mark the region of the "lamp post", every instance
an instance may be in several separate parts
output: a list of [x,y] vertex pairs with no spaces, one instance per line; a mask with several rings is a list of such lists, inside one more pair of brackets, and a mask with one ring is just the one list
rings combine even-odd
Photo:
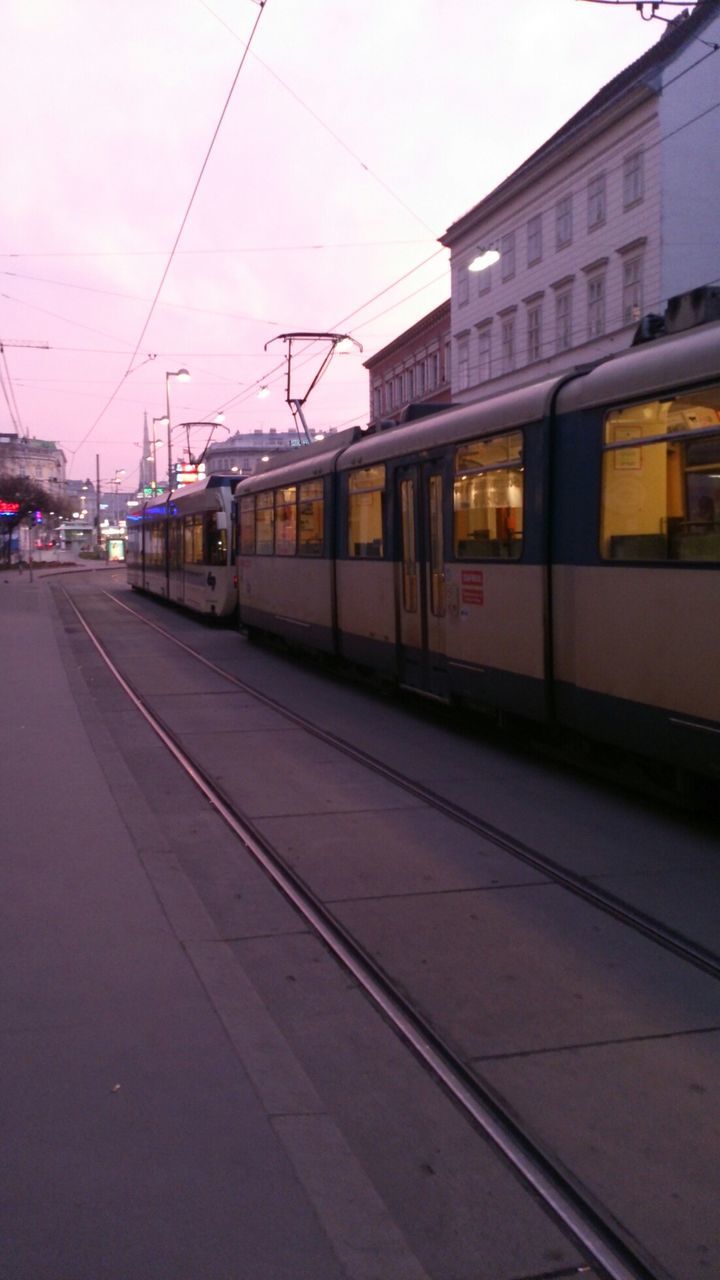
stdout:
[[169,418],[165,416],[152,418],[154,437],[151,443],[151,455],[149,460],[152,462],[152,481],[153,497],[155,497],[158,488],[157,477],[157,447],[162,444],[162,438],[155,438],[155,431],[156,427],[169,427]]
[[168,495],[172,490],[172,452],[170,408],[169,395],[169,383],[171,378],[177,378],[181,381],[188,381],[190,377],[189,371],[183,367],[177,371],[171,372],[166,372],[166,406],[167,428],[168,472]]

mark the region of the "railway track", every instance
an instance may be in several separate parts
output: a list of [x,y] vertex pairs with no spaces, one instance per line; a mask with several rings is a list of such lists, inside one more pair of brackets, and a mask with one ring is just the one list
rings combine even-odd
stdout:
[[[99,631],[68,591],[63,592],[87,636],[133,704],[221,817],[381,1012],[471,1121],[491,1142],[541,1200],[598,1273],[613,1280],[658,1280],[671,1274],[615,1220],[614,1215],[563,1164],[545,1144],[537,1142],[494,1088],[488,1087],[387,970],[282,857],[253,822],[241,812],[224,786],[219,786],[203,763],[185,748],[126,672],[121,671]],[[714,979],[720,977],[720,958],[709,949],[661,923],[492,824],[400,772],[340,736],[282,706],[280,702],[215,663],[107,591],[106,600],[221,678],[285,719],[289,723],[436,812],[540,874],[542,878],[602,912],[686,964]]]
[[511,830],[504,830],[450,801],[434,790],[406,775],[337,734],[329,731],[310,719],[291,710],[250,683],[239,678],[204,656],[160,625],[147,618],[107,591],[108,599],[228,682],[232,686],[243,691],[313,737],[329,745],[435,810],[450,818],[562,887],[715,978],[720,978],[720,954],[660,922],[636,907],[513,836]]

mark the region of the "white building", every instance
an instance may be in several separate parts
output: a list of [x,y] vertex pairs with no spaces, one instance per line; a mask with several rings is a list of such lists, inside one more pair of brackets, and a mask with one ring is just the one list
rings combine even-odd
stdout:
[[[649,313],[662,313],[668,298],[720,280],[720,0],[699,0],[695,8],[672,21],[655,46],[613,79],[499,187],[451,226],[440,241],[452,250],[452,399],[462,403],[629,347],[639,319]],[[490,268],[473,275],[467,268],[480,249],[498,249],[501,258]]]

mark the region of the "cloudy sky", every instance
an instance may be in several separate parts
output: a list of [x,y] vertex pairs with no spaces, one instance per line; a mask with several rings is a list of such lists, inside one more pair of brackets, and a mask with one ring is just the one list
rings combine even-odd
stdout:
[[[142,0],[4,0],[3,36],[0,257],[0,365],[9,402],[0,394],[0,428],[58,441],[66,454],[70,478],[94,477],[97,454],[103,481],[123,467],[127,489],[137,482],[144,412],[151,419],[165,413],[166,373],[187,366],[191,382],[170,381],[172,422],[205,421],[222,408],[231,431],[293,426],[284,395],[283,343],[265,344],[290,330],[348,332],[364,347],[362,355],[336,357],[306,404],[307,419],[318,430],[368,419],[367,375],[361,362],[449,295],[447,255],[436,242],[447,226],[489,192],[604,84],[661,36],[664,23],[643,20],[633,6],[559,0],[265,0]],[[317,345],[294,363],[292,394],[302,397],[325,351]],[[268,384],[272,395],[258,401],[259,385]],[[253,30],[249,53],[232,87]]]

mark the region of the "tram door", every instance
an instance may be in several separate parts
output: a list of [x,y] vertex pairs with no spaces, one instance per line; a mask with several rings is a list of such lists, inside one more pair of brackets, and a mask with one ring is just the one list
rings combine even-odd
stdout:
[[401,560],[398,599],[399,676],[402,684],[441,698],[449,696],[446,651],[446,596],[442,465],[439,460],[401,468],[397,473]]

